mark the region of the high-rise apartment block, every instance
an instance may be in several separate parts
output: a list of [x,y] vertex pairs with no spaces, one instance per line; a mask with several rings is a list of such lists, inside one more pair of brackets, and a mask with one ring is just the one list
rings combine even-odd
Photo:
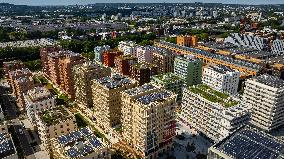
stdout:
[[130,74],[131,78],[132,78],[138,81],[139,85],[142,85],[146,83],[149,83],[151,79],[151,76],[156,75],[158,72],[158,68],[155,64],[145,63],[136,63],[138,64],[131,65],[130,70]]
[[249,106],[233,99],[229,96],[225,94],[212,89],[206,85],[202,84],[189,87],[188,89],[184,89],[183,95],[183,99],[181,109],[180,119],[186,123],[192,126],[201,132],[214,141],[220,141],[234,132],[239,128],[245,125],[249,122],[250,117]]
[[12,138],[11,135],[5,132],[0,132],[0,155],[1,159],[17,159],[19,158],[18,155],[15,145],[15,143],[14,143]]
[[62,135],[66,135],[73,131],[77,129],[76,119],[75,118],[68,109],[67,109],[63,106],[55,106],[57,107],[51,109],[40,112],[36,114],[35,115],[35,125],[38,131],[40,140],[41,140],[43,144],[49,148],[50,148],[51,144],[51,139],[54,138],[58,137]]
[[114,60],[116,59],[114,58],[123,54],[123,53],[119,51],[115,50],[110,50],[103,52],[103,64],[106,66],[110,67],[114,67],[115,65]]
[[104,130],[104,131],[109,130],[113,127],[118,125],[121,124],[121,105],[122,107],[121,100],[121,92],[128,89],[132,88],[136,86],[136,81],[129,79],[128,77],[117,74],[114,74],[110,77],[105,77],[95,80],[93,80],[93,87],[92,85],[93,93],[94,117],[99,126]]
[[41,112],[55,107],[55,96],[51,94],[51,93],[47,88],[43,87],[35,87],[35,88],[30,90],[26,92],[24,96],[25,102],[25,109],[30,120],[32,123],[34,120],[34,116],[39,112]]
[[136,48],[138,49],[137,50],[136,55],[138,59],[138,62],[146,62],[151,63],[152,61],[152,47],[148,46],[140,46]]
[[13,60],[15,61],[3,62],[3,68],[6,78],[8,78],[8,74],[10,71],[14,71],[18,69],[21,69],[25,67],[22,61],[17,60]]
[[202,60],[196,58],[192,56],[184,56],[186,57],[181,56],[177,56],[174,61],[174,73],[184,80],[186,85],[189,86],[199,84],[201,83],[202,73]]
[[243,101],[248,104],[252,106],[252,116],[251,123],[260,128],[266,131],[270,131],[279,127],[284,124],[284,115],[282,111],[284,104],[282,101],[284,94],[284,81],[276,77],[268,75],[262,75],[247,80],[245,83],[245,87],[243,97]]
[[164,73],[173,72],[174,70],[174,63],[175,55],[171,52],[168,50],[162,48],[154,47],[153,48],[153,55],[152,53],[153,58],[152,63],[157,65],[159,74]]
[[100,140],[92,131],[89,127],[85,127],[75,131],[71,132],[65,135],[60,136],[51,140],[52,145],[51,146],[53,154],[53,157],[57,159],[75,159],[73,158],[80,159],[110,159],[111,157],[109,146],[105,143]]
[[87,62],[81,65],[78,65],[73,68],[74,76],[74,78],[75,92],[76,90],[75,97],[76,95],[75,100],[78,105],[89,108],[93,107],[92,92],[92,82],[90,82],[94,79],[97,79],[111,75],[111,69],[106,67],[105,66],[90,62]]
[[49,73],[49,66],[48,61],[49,63],[48,57],[49,53],[56,52],[58,52],[63,49],[59,47],[44,47],[46,48],[42,48],[40,49],[40,53],[42,68],[43,72],[47,73],[48,71]]
[[115,69],[118,70],[119,73],[123,75],[130,75],[130,69],[131,65],[132,65],[137,63],[137,58],[130,55],[123,55],[115,57],[115,62],[114,60],[115,65]]
[[106,45],[102,46],[98,46],[94,48],[95,60],[98,62],[103,63],[104,59],[103,58],[103,52],[107,51],[111,49],[109,45]]
[[177,45],[185,46],[189,47],[190,46],[196,46],[198,41],[198,38],[195,36],[177,36]]
[[220,65],[210,65],[206,67],[203,70],[202,82],[207,85],[218,91],[232,95],[236,95],[238,92],[238,88],[239,82],[240,72],[234,70],[224,66]]
[[184,84],[184,82],[180,77],[173,73],[165,73],[167,74],[162,74],[156,75],[151,78],[151,82],[153,82],[156,86],[161,87],[169,91],[170,91],[174,92],[177,96],[177,102],[181,102],[182,98],[182,92]]
[[125,141],[130,145],[140,154],[142,158],[152,159],[153,158],[157,158],[159,153],[165,152],[171,149],[173,141],[173,139],[176,134],[175,130],[176,118],[176,95],[163,89],[158,88],[150,84],[145,84],[145,85],[124,91],[122,94],[123,107],[122,108],[122,136]]
[[135,42],[130,41],[126,42],[128,41],[121,41],[120,43],[119,41],[118,50],[123,52],[125,56],[126,55],[131,55],[135,57],[137,56],[137,48],[138,48],[137,44],[133,43]]

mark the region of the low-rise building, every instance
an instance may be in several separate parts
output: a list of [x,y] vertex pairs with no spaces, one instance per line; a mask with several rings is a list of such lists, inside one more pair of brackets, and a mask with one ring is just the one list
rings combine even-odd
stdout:
[[155,64],[147,63],[137,63],[133,65],[131,65],[130,70],[130,74],[131,78],[132,78],[138,81],[139,85],[144,85],[142,84],[149,83],[150,81],[152,76],[158,74],[158,68]]
[[118,70],[119,73],[123,75],[130,75],[130,69],[131,65],[133,65],[137,63],[137,58],[130,55],[123,55],[115,57],[115,62],[114,60],[115,65],[115,69]]
[[24,94],[25,105],[25,109],[29,118],[31,122],[33,122],[35,118],[34,117],[38,112],[42,112],[43,111],[48,110],[55,107],[55,96],[51,94],[51,92],[47,89],[44,87],[35,87],[34,89],[26,91],[28,92]]
[[93,106],[92,93],[92,82],[90,82],[94,79],[97,79],[111,75],[111,69],[106,67],[105,66],[90,62],[87,62],[81,65],[78,65],[73,68],[74,75],[75,93],[75,100],[78,105],[83,107],[84,108],[92,108]]
[[209,148],[207,158],[210,159],[225,159],[248,158],[283,158],[284,154],[283,152],[284,148],[284,143],[278,140],[274,137],[270,135],[252,128],[244,128],[231,136],[217,143]]
[[14,143],[10,134],[4,132],[0,132],[0,155],[1,159],[18,159],[18,156],[16,148]]
[[103,129],[103,131],[107,132],[113,127],[121,124],[121,101],[122,103],[121,96],[121,92],[128,89],[135,87],[137,84],[137,82],[125,76],[123,76],[119,74],[114,74],[110,77],[104,77],[93,81],[92,90],[93,88],[92,94],[93,92],[94,117],[99,126]]
[[143,158],[151,159],[153,158],[157,158],[159,154],[168,151],[172,148],[173,139],[176,134],[175,130],[176,116],[176,95],[171,92],[158,88],[151,84],[145,84],[145,85],[124,91],[122,94],[122,99],[123,103],[122,110],[122,135],[123,139]]
[[202,62],[201,60],[196,58],[193,56],[187,55],[189,56],[177,56],[174,61],[174,73],[184,80],[186,85],[189,86],[199,84],[201,84],[202,72]]
[[183,99],[181,109],[180,119],[184,122],[192,126],[212,140],[216,142],[221,140],[233,133],[238,129],[248,123],[250,119],[250,107],[232,98],[228,95],[214,90],[206,85],[202,84],[200,85],[192,86],[187,89],[184,89],[183,95]]
[[107,51],[111,49],[109,45],[106,45],[102,46],[98,46],[94,48],[95,60],[98,62],[103,63],[104,59],[103,58],[103,52]]
[[76,131],[71,132],[65,135],[60,136],[56,138],[52,139],[52,146],[53,157],[57,159],[92,159],[110,159],[111,157],[109,146],[107,144],[102,142],[87,126]]
[[216,90],[221,91],[219,92],[226,93],[232,95],[236,95],[238,92],[239,80],[240,74],[239,72],[224,66],[218,65],[210,65],[206,67],[205,67],[203,71],[202,79],[202,83],[203,83],[211,87]]
[[276,77],[264,74],[266,75],[259,76],[246,80],[245,85],[244,92],[242,100],[247,104],[251,105],[252,109],[252,116],[251,123],[256,126],[266,131],[270,131],[279,127],[284,124],[284,116],[283,109],[284,105],[283,101],[284,91],[284,81]]
[[41,140],[43,144],[49,148],[50,148],[50,139],[58,137],[62,135],[66,135],[73,131],[75,131],[77,128],[76,120],[74,116],[63,106],[55,106],[57,107],[51,109],[40,112],[36,114],[35,115],[35,125],[38,131],[40,140]]
[[156,86],[161,87],[169,91],[170,91],[174,92],[177,96],[177,102],[181,102],[182,98],[182,91],[184,86],[184,82],[180,77],[173,73],[165,73],[167,74],[162,74],[156,75],[151,78],[151,82],[155,84]]

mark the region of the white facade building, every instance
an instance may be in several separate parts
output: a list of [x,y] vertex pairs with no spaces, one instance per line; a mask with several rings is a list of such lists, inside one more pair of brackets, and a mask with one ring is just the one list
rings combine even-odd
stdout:
[[146,47],[141,46],[137,48],[137,52],[136,56],[138,59],[138,61],[139,63],[144,62],[151,63],[152,61],[152,57],[153,51],[151,47],[149,46],[144,46]]
[[243,101],[252,106],[252,118],[251,123],[256,126],[266,131],[272,130],[284,124],[284,97],[284,81],[276,77],[268,75],[262,75],[250,79],[245,82],[245,87],[243,97]]
[[218,91],[232,95],[236,95],[237,94],[239,82],[240,72],[236,71],[224,66],[218,65],[214,65],[216,66],[209,66],[203,69],[202,82],[203,83]]
[[51,108],[55,107],[55,96],[52,96],[52,95],[49,90],[44,87],[37,87],[33,89],[28,91],[24,96],[24,100],[25,100],[27,114],[31,122],[34,121],[34,115],[39,112],[47,110]]
[[134,42],[132,41],[127,41],[129,42],[125,41],[121,41],[120,43],[119,41],[118,50],[123,52],[125,56],[126,55],[131,55],[135,57],[136,57],[138,45]]
[[248,105],[240,104],[240,102],[233,99],[227,95],[220,92],[218,92],[207,86],[202,84],[190,87],[188,89],[184,89],[183,99],[181,109],[180,119],[184,122],[192,126],[201,132],[214,141],[220,141],[234,132],[239,128],[247,124],[250,118],[249,107]]

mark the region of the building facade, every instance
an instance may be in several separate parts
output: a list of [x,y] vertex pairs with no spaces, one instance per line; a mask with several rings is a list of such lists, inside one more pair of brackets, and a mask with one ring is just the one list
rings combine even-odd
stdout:
[[131,146],[140,154],[142,158],[152,159],[157,158],[159,153],[162,153],[168,151],[172,148],[173,139],[175,135],[175,127],[176,111],[175,113],[176,105],[176,95],[172,93],[156,87],[150,84],[145,84],[145,85],[124,91],[122,94],[123,107],[122,108],[122,136],[125,141]]
[[202,73],[202,61],[192,56],[184,56],[186,57],[181,56],[177,56],[174,61],[174,73],[184,80],[186,85],[189,86],[199,84],[201,83]]
[[118,70],[119,73],[123,75],[130,75],[130,69],[131,65],[133,65],[137,63],[137,58],[130,55],[123,55],[115,57],[115,62],[114,60],[115,65],[115,69]]
[[188,89],[184,89],[183,95],[183,99],[181,109],[180,119],[184,122],[192,126],[212,140],[216,142],[221,140],[233,133],[238,129],[248,123],[250,119],[250,113],[249,111],[250,107],[233,99],[227,95],[212,89],[206,85],[198,85],[189,87]]
[[173,72],[174,70],[174,63],[175,55],[171,52],[165,49],[156,47],[153,47],[153,55],[152,53],[153,58],[152,63],[156,65],[157,65],[158,69],[158,73],[160,74],[164,73]]
[[107,50],[109,51],[104,51],[103,54],[103,64],[108,67],[114,67],[115,65],[114,60],[115,62],[115,57],[122,55],[123,53],[119,51],[115,50]]
[[284,94],[284,81],[276,77],[268,75],[262,75],[247,80],[245,83],[245,87],[243,97],[243,101],[252,106],[252,116],[251,123],[260,128],[266,131],[270,131],[284,124],[284,116],[282,112],[284,105],[282,101]]
[[94,48],[95,60],[98,62],[103,63],[104,59],[103,58],[103,52],[107,51],[111,49],[109,45],[106,45],[102,46],[98,46]]
[[144,62],[151,63],[152,61],[152,48],[149,46],[139,46],[138,48],[137,46],[136,57],[138,58],[138,62]]
[[152,76],[157,74],[158,72],[158,68],[155,64],[145,63],[137,63],[133,65],[131,65],[130,70],[130,77],[138,81],[138,82],[140,86],[146,83],[149,83],[151,79]]
[[197,36],[177,36],[177,45],[185,46],[189,47],[192,46],[196,46],[198,41],[198,40]]
[[121,41],[120,43],[119,41],[118,50],[124,53],[124,55],[131,55],[135,57],[137,56],[137,48],[138,48],[137,44],[136,44],[132,41]]
[[221,92],[226,93],[232,95],[236,95],[238,92],[239,80],[240,74],[239,72],[224,66],[218,65],[213,65],[215,66],[209,65],[203,69],[202,82],[203,83]]

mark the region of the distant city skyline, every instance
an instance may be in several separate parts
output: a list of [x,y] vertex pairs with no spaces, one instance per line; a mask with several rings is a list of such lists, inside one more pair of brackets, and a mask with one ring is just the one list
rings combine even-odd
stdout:
[[50,0],[46,1],[40,0],[0,0],[1,3],[8,3],[15,4],[20,5],[18,4],[25,5],[37,5],[35,6],[44,5],[71,5],[78,4],[82,5],[86,4],[103,3],[154,3],[162,2],[169,3],[192,3],[196,2],[213,3],[235,4],[247,4],[251,5],[266,4],[284,4],[284,0],[269,0],[271,1],[263,0],[214,0],[161,0],[163,1],[157,0],[108,0]]

